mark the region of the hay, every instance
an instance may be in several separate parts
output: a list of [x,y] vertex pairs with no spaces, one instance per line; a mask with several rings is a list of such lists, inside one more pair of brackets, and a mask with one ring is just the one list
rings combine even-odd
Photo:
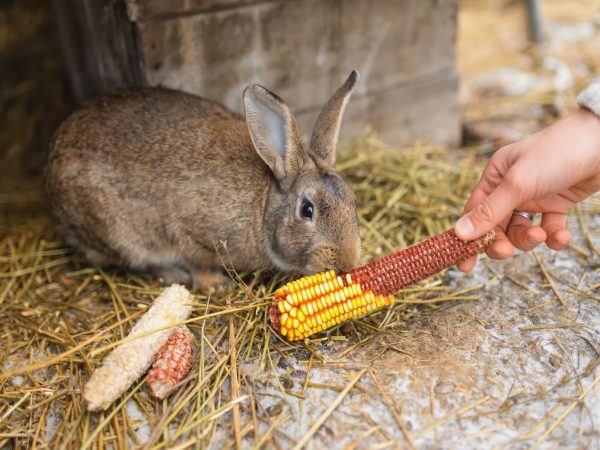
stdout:
[[[289,434],[284,426],[296,417],[290,399],[302,404],[310,389],[339,392],[336,402],[347,399],[356,389],[387,406],[401,430],[406,444],[465,413],[487,414],[478,407],[495,399],[487,395],[434,420],[414,432],[405,427],[400,406],[391,400],[383,374],[368,371],[375,384],[363,384],[364,367],[357,367],[350,356],[383,335],[386,344],[372,360],[389,351],[412,355],[401,344],[412,339],[411,321],[446,303],[478,300],[481,284],[457,291],[450,287],[442,274],[400,294],[392,307],[344,324],[301,344],[289,345],[270,329],[267,314],[272,292],[286,278],[274,273],[232,274],[238,286],[217,296],[195,295],[196,305],[191,319],[186,322],[193,333],[201,356],[180,389],[164,403],[151,399],[141,380],[104,413],[88,413],[80,392],[94,369],[116,344],[123,341],[134,323],[162,290],[160,283],[147,277],[90,267],[56,239],[45,212],[39,177],[24,177],[21,170],[6,170],[0,184],[0,440],[0,447],[29,448],[121,448],[135,446],[144,448],[231,447],[241,445],[258,447],[290,448],[308,441],[306,436]],[[421,142],[404,149],[389,148],[371,134],[342,148],[338,167],[356,192],[363,245],[363,262],[409,245],[450,227],[459,215],[466,196],[478,177],[478,146],[454,153]],[[38,154],[40,144],[30,139],[39,123],[49,129],[66,108],[61,91],[35,89],[43,85],[35,76],[32,81],[17,73],[2,77],[2,95],[4,99],[2,115],[11,117],[11,133],[0,134],[1,167],[21,167],[22,155]],[[27,36],[36,36],[48,24],[44,16],[13,3],[0,17],[0,47],[5,55],[15,55],[24,49]],[[586,240],[576,251],[592,265],[598,251],[592,239],[598,235],[587,229],[587,216],[600,213],[600,202],[594,200],[579,210],[579,225]],[[392,433],[368,415],[363,418],[370,427],[353,441],[350,449],[375,436],[383,449],[397,444]],[[313,373],[319,367],[331,367],[341,374],[338,384],[324,383]],[[545,418],[531,432],[542,439],[565,419],[562,414],[544,431]],[[45,74],[44,86],[61,86],[61,71],[55,67]],[[589,286],[583,281],[568,288],[582,296],[593,297],[597,284]],[[308,432],[314,437],[335,408],[324,409]],[[18,30],[29,29],[20,42],[6,24],[19,20]],[[295,373],[285,361],[294,360],[305,367],[305,373]],[[582,392],[563,414],[568,414],[592,388]],[[529,295],[535,289],[514,278],[514,283]],[[335,343],[337,359],[331,358],[326,346]],[[264,400],[277,396],[278,403],[272,406]],[[545,275],[551,284],[554,276],[547,267]],[[556,326],[579,326],[566,321]],[[485,325],[481,317],[468,318]]]
[[[256,442],[270,441],[279,435],[277,427],[261,425],[261,412],[252,408],[259,400],[261,388],[241,369],[247,362],[255,361],[273,377],[267,383],[275,386],[283,396],[301,394],[289,391],[278,375],[274,359],[281,354],[301,356],[312,344],[289,345],[269,328],[267,310],[272,292],[284,279],[273,273],[250,274],[237,279],[238,287],[220,295],[209,297],[196,295],[197,305],[188,325],[194,334],[202,356],[181,389],[165,404],[152,400],[140,385],[129,390],[126,397],[112,406],[103,414],[88,414],[81,396],[82,386],[110,349],[124,338],[137,317],[146,310],[162,287],[156,280],[129,273],[106,272],[89,266],[57,241],[42,211],[26,230],[19,227],[5,231],[0,242],[0,333],[4,344],[0,353],[0,366],[5,373],[0,382],[0,415],[6,415],[0,436],[0,446],[14,440],[27,447],[44,443],[52,448],[108,444],[119,446],[131,443],[169,447],[182,442],[193,441],[202,446],[209,445],[217,430],[228,429],[234,416],[235,441],[248,440],[251,429]],[[339,168],[357,194],[365,261],[410,244],[448,228],[459,214],[466,194],[476,180],[473,155],[453,154],[433,146],[419,145],[403,150],[388,148],[371,136],[343,148]],[[405,322],[418,312],[417,303],[433,309],[439,302],[477,299],[476,291],[454,292],[442,283],[442,277],[438,276],[419,287],[408,289],[394,306],[314,337],[311,342],[317,344],[325,339],[342,339],[346,346],[345,357],[379,333],[394,334],[404,329]],[[155,431],[142,443],[136,432],[136,424],[125,412],[132,401]],[[63,418],[54,433],[47,432],[46,424],[58,415]],[[311,349],[313,360],[335,364],[319,354],[318,345]],[[231,373],[237,375],[232,396]],[[12,411],[11,404],[23,402]]]

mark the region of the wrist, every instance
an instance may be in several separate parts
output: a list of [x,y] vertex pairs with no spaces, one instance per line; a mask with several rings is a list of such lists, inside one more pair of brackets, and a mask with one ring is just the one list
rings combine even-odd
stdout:
[[579,125],[579,138],[586,140],[594,156],[593,161],[590,161],[593,169],[594,178],[600,182],[600,116],[585,107],[583,107],[572,114]]
[[595,147],[598,151],[600,157],[600,118],[597,114],[590,110],[584,107],[582,107],[577,111],[573,113],[577,118],[583,128],[583,132],[586,133],[586,136],[589,136],[590,142],[595,143]]

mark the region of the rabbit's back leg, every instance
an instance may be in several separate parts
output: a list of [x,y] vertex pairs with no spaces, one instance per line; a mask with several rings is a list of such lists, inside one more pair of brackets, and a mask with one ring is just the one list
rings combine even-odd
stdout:
[[53,213],[57,233],[64,239],[65,243],[74,249],[93,265],[102,266],[119,265],[119,260],[118,255],[107,246],[94,237],[92,233],[83,226],[81,222],[74,219],[73,215],[54,210]]

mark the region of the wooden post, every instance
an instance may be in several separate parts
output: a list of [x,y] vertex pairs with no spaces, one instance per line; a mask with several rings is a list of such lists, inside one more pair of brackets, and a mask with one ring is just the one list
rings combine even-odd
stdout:
[[144,82],[136,25],[128,19],[125,0],[53,0],[53,6],[60,34],[62,46],[74,96],[78,103],[105,91],[119,87],[132,86],[142,86]]

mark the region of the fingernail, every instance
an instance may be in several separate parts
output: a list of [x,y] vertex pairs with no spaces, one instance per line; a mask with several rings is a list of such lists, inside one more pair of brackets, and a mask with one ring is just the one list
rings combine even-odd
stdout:
[[474,232],[474,225],[469,217],[462,217],[456,222],[455,230],[460,237],[467,238]]

